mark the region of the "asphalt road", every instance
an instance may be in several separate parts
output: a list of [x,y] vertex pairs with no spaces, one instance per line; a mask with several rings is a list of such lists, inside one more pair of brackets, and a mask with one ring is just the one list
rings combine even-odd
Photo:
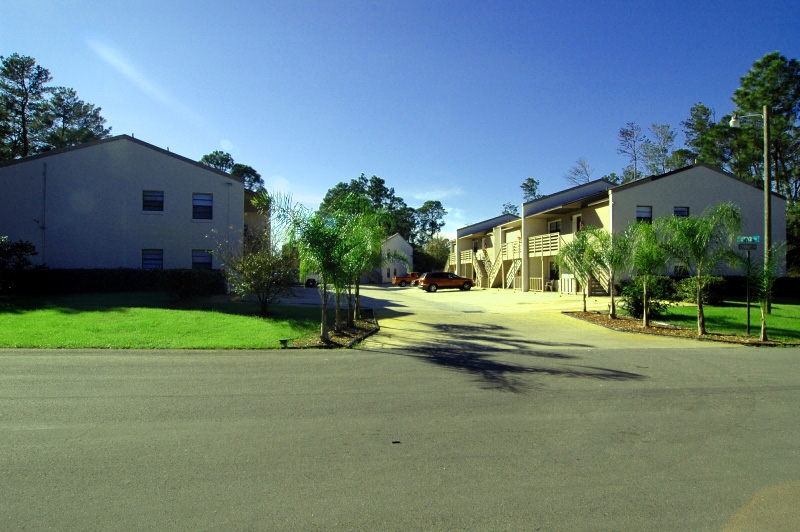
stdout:
[[528,301],[529,294],[400,291],[373,289],[364,294],[381,319],[382,331],[356,350],[247,352],[167,351],[0,351],[0,530],[686,530],[798,530],[800,518],[800,350],[752,348],[608,332],[557,313],[572,300]]

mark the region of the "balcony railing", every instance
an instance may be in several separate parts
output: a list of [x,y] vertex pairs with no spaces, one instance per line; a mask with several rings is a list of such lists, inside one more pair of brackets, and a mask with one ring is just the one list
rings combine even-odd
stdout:
[[532,236],[528,238],[528,257],[554,256],[558,254],[561,244],[571,242],[574,236],[570,234],[549,233],[548,234]]
[[512,260],[521,258],[521,244],[518,240],[517,242],[510,242],[502,244],[501,250],[502,260]]

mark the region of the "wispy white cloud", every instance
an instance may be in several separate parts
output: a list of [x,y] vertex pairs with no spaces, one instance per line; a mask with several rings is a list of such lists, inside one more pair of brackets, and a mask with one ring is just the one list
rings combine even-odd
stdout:
[[460,187],[455,186],[446,188],[429,190],[427,188],[425,192],[415,193],[413,196],[414,199],[420,201],[426,201],[432,199],[443,200],[449,198],[461,196],[465,194],[465,191]]
[[134,66],[115,48],[99,41],[87,38],[87,44],[99,58],[103,60],[147,96],[154,101],[170,109],[195,125],[204,129],[209,129],[204,119],[191,108],[183,103],[152,81],[143,73]]

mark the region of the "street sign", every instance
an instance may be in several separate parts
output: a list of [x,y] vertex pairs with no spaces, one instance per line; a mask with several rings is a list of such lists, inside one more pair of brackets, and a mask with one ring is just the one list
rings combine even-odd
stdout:
[[[740,244],[746,244],[759,243],[760,241],[760,236],[738,236],[737,239],[737,243]],[[749,249],[747,248],[739,248],[742,249]],[[754,249],[756,248],[751,248]]]
[[739,243],[738,247],[740,251],[741,250],[747,250],[749,251],[753,250],[757,250],[757,244],[755,243]]

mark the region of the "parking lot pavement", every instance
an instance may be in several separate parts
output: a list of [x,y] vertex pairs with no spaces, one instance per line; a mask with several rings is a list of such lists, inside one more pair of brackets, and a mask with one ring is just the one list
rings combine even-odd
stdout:
[[[466,337],[494,349],[522,349],[545,345],[569,348],[625,348],[633,346],[646,346],[680,349],[695,345],[697,340],[618,332],[591,324],[565,314],[582,310],[583,304],[581,295],[525,292],[498,289],[465,291],[451,290],[428,293],[417,288],[368,285],[362,288],[362,305],[376,310],[381,331],[361,344],[361,349],[380,349],[403,348],[423,344],[452,345],[454,349],[463,348]],[[588,297],[586,310],[608,310],[610,297]]]

